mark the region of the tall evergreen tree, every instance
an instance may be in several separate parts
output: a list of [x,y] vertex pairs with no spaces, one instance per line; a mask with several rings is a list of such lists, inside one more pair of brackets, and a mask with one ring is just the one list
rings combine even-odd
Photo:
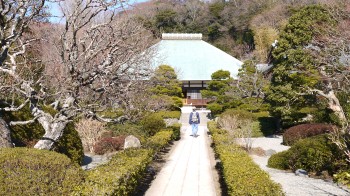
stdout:
[[[292,117],[298,116],[299,111],[304,107],[314,105],[318,98],[322,97],[328,100],[328,106],[341,121],[346,121],[343,111],[336,96],[328,75],[329,74],[325,74],[325,69],[330,69],[315,55],[320,55],[325,50],[324,46],[315,44],[315,39],[328,32],[338,23],[332,17],[330,13],[326,8],[319,5],[311,5],[297,11],[290,19],[280,36],[279,42],[273,51],[273,62],[274,66],[270,89],[267,95],[267,99],[271,105],[271,113],[275,116],[282,120],[298,120]],[[337,65],[331,65],[334,69]],[[337,105],[337,109],[332,106]]]

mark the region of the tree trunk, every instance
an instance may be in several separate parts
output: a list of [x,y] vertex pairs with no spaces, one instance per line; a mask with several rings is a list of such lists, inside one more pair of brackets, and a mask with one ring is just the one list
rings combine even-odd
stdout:
[[35,144],[34,148],[41,149],[51,150],[55,142],[62,136],[64,129],[66,126],[68,122],[56,122],[55,123],[45,122],[43,122],[49,126],[44,126],[48,128],[43,128],[45,129],[45,133],[41,140],[40,140]]
[[12,140],[11,142],[10,130],[6,122],[0,117],[0,148],[4,148],[13,147]]
[[339,100],[336,96],[333,91],[330,91],[328,94],[328,105],[331,110],[332,110],[342,123],[343,126],[347,126],[348,122],[342,107],[340,104]]
[[41,139],[35,144],[34,148],[41,149],[51,150],[55,142],[62,136],[64,129],[68,123],[69,121],[67,117],[63,115],[60,115],[53,117],[50,114],[46,113],[34,105],[31,109],[31,111],[34,117],[38,117],[38,121],[44,129],[45,133]]

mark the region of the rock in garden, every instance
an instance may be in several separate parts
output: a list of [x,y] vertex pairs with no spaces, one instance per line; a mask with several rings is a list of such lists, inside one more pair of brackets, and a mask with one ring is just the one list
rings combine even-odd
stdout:
[[308,172],[302,169],[298,169],[295,171],[295,175],[304,177],[308,177]]
[[131,148],[137,148],[141,147],[141,144],[139,139],[132,135],[128,136],[125,138],[124,149]]

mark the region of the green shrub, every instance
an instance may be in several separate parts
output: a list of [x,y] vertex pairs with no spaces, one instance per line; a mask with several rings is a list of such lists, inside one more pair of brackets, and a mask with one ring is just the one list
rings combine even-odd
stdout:
[[305,138],[322,134],[332,132],[336,127],[331,125],[325,124],[303,124],[295,126],[294,126],[286,130],[283,135],[283,144],[288,145],[292,145],[299,140]]
[[223,106],[217,103],[211,103],[207,105],[207,109],[211,111],[211,114],[215,116],[215,115],[220,114],[223,110]]
[[181,128],[181,124],[180,123],[176,123],[172,125],[167,127],[168,128],[172,129],[173,133],[172,136],[172,140],[176,140],[174,141],[180,140],[181,136],[181,131],[180,133]]
[[340,183],[347,186],[349,189],[350,187],[350,171],[342,171],[338,173],[334,175],[333,174],[334,180],[336,183]]
[[159,111],[155,114],[161,115],[160,116],[165,119],[168,118],[173,118],[180,119],[181,113],[180,111]]
[[281,186],[271,181],[269,176],[266,172],[259,168],[259,166],[254,163],[247,153],[238,146],[232,145],[220,145],[216,146],[215,150],[221,160],[223,173],[225,182],[227,186],[229,195],[283,195],[283,190],[282,192]]
[[171,97],[173,101],[173,105],[169,108],[172,110],[179,110],[183,105],[183,99],[179,97],[173,97],[175,96]]
[[289,151],[284,151],[282,152],[281,152],[274,154],[269,158],[268,163],[268,167],[284,170],[290,169],[288,164],[290,156]]
[[68,158],[64,155],[51,151],[23,148],[4,148],[0,150],[0,195],[70,195],[77,186],[83,182],[83,171]]
[[283,190],[282,192],[281,186],[271,181],[268,174],[259,168],[253,161],[246,152],[232,141],[229,138],[226,131],[217,128],[216,124],[213,122],[209,122],[208,127],[210,132],[213,136],[213,140],[216,154],[217,154],[221,161],[221,170],[223,177],[224,183],[227,188],[227,194],[230,195],[283,195]]
[[146,170],[147,165],[151,162],[152,158],[153,151],[145,149],[128,149],[113,156],[111,160],[107,164],[100,166],[93,170],[87,171],[87,176],[84,183],[76,189],[75,195],[131,195],[135,190],[135,189]]
[[[54,144],[53,149],[54,151],[65,154],[70,158],[76,163],[81,164],[82,160],[84,156],[83,152],[83,148],[81,140],[77,132],[74,127],[73,123],[68,123],[65,129],[61,138]],[[41,125],[37,122],[25,125],[18,125],[10,127],[11,131],[11,138],[16,147],[33,147],[39,139],[43,136],[45,132]],[[29,108],[26,107],[19,111],[15,112],[9,112],[3,113],[3,117],[6,122],[15,121],[24,121],[32,119],[33,117],[30,112]],[[43,107],[43,110],[52,114],[56,112],[53,108],[49,107]]]
[[163,148],[170,142],[172,138],[173,132],[174,131],[165,129],[160,131],[153,136],[147,139],[146,144],[145,143],[144,147],[153,149],[156,152],[160,151]]
[[338,172],[339,170],[343,170],[348,168],[345,158],[341,151],[337,147],[336,145],[329,140],[327,135],[323,134],[324,135],[320,135],[308,138],[302,139],[297,142],[287,151],[282,153],[278,153],[272,156],[271,157],[268,164],[269,167],[286,169],[290,169],[294,171],[297,169],[303,169],[309,172],[318,175],[323,171],[328,171],[329,174],[333,174]]
[[210,133],[210,134],[215,135],[215,134],[218,135],[226,135],[227,133],[227,131],[223,129],[219,129],[216,122],[212,121],[208,121],[207,126]]
[[154,114],[147,115],[142,119],[141,124],[142,128],[149,136],[153,136],[155,134],[163,128],[165,128],[166,125],[163,119],[159,114],[153,113]]
[[84,155],[82,142],[77,131],[75,130],[73,122],[67,124],[66,128],[65,128],[62,136],[58,141],[58,142],[54,144],[53,150],[60,153],[67,155],[73,162],[79,164],[81,166]]

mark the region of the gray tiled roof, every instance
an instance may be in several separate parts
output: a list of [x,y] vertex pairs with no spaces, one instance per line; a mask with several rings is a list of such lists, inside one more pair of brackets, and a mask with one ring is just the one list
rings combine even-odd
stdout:
[[206,42],[201,39],[201,34],[178,34],[178,36],[175,34],[163,34],[164,39],[153,46],[156,48],[156,55],[152,61],[155,67],[164,64],[172,66],[178,73],[178,78],[181,80],[211,80],[211,74],[221,69],[230,71],[232,77],[236,78],[239,69],[241,68],[242,62],[219,49]]

